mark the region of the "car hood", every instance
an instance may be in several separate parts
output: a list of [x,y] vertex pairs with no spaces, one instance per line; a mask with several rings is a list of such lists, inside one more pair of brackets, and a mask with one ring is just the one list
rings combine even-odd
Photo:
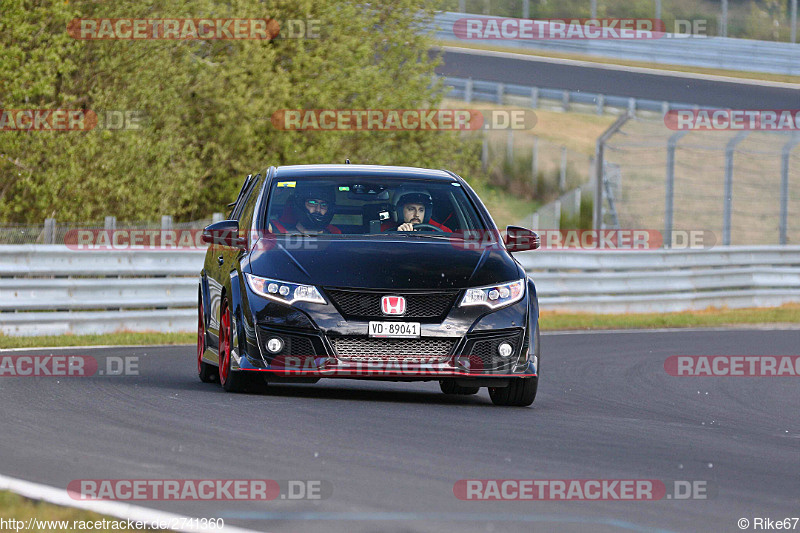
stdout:
[[455,241],[413,238],[396,240],[333,238],[307,238],[294,241],[264,238],[260,241],[250,256],[250,272],[255,275],[281,280],[322,286],[385,289],[449,289],[482,286],[521,278],[520,268],[501,245],[487,246],[480,249],[465,249],[462,241]]

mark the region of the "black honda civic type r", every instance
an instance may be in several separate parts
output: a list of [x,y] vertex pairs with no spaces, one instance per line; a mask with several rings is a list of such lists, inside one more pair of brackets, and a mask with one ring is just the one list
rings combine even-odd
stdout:
[[321,378],[374,379],[396,381],[437,381],[445,394],[474,394],[486,386],[495,405],[528,406],[536,399],[540,358],[538,303],[534,284],[510,252],[537,249],[540,238],[531,230],[510,226],[501,234],[477,195],[462,178],[449,171],[402,167],[345,164],[271,167],[246,179],[227,219],[204,228],[203,238],[209,245],[199,283],[197,370],[202,382],[219,381],[226,391],[252,390],[270,383],[315,382]]

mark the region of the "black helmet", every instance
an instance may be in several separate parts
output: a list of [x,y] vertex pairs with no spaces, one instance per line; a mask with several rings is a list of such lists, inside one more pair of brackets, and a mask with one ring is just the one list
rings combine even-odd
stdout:
[[404,215],[403,210],[405,205],[411,203],[423,205],[426,208],[422,222],[428,224],[432,214],[433,202],[432,198],[427,190],[416,188],[399,188],[394,195],[394,205],[396,222],[401,225],[404,221]]
[[[305,185],[298,183],[294,195],[294,210],[299,223],[308,229],[317,231],[322,230],[330,224],[335,212],[335,192],[333,186],[315,185]],[[305,203],[309,200],[321,200],[328,203],[328,207],[327,211],[324,215],[320,213],[310,213],[306,208]]]

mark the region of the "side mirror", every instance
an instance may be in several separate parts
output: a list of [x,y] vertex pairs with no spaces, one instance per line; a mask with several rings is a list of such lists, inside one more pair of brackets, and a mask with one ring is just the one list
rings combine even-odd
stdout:
[[540,247],[540,240],[539,235],[530,229],[514,226],[507,226],[504,238],[504,242],[509,252],[517,252],[522,251],[535,250]]
[[224,220],[212,224],[203,229],[202,241],[209,244],[235,248],[246,249],[247,245],[247,240],[239,236],[239,225],[237,220]]

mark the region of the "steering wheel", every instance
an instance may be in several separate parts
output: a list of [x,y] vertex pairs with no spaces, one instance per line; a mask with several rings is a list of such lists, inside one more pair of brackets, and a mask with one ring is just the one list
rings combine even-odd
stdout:
[[[414,227],[413,231],[418,231],[422,230],[423,231],[444,232],[444,230],[433,225],[425,223],[414,224]],[[384,232],[396,232],[399,230],[396,228],[392,228],[382,231]]]

